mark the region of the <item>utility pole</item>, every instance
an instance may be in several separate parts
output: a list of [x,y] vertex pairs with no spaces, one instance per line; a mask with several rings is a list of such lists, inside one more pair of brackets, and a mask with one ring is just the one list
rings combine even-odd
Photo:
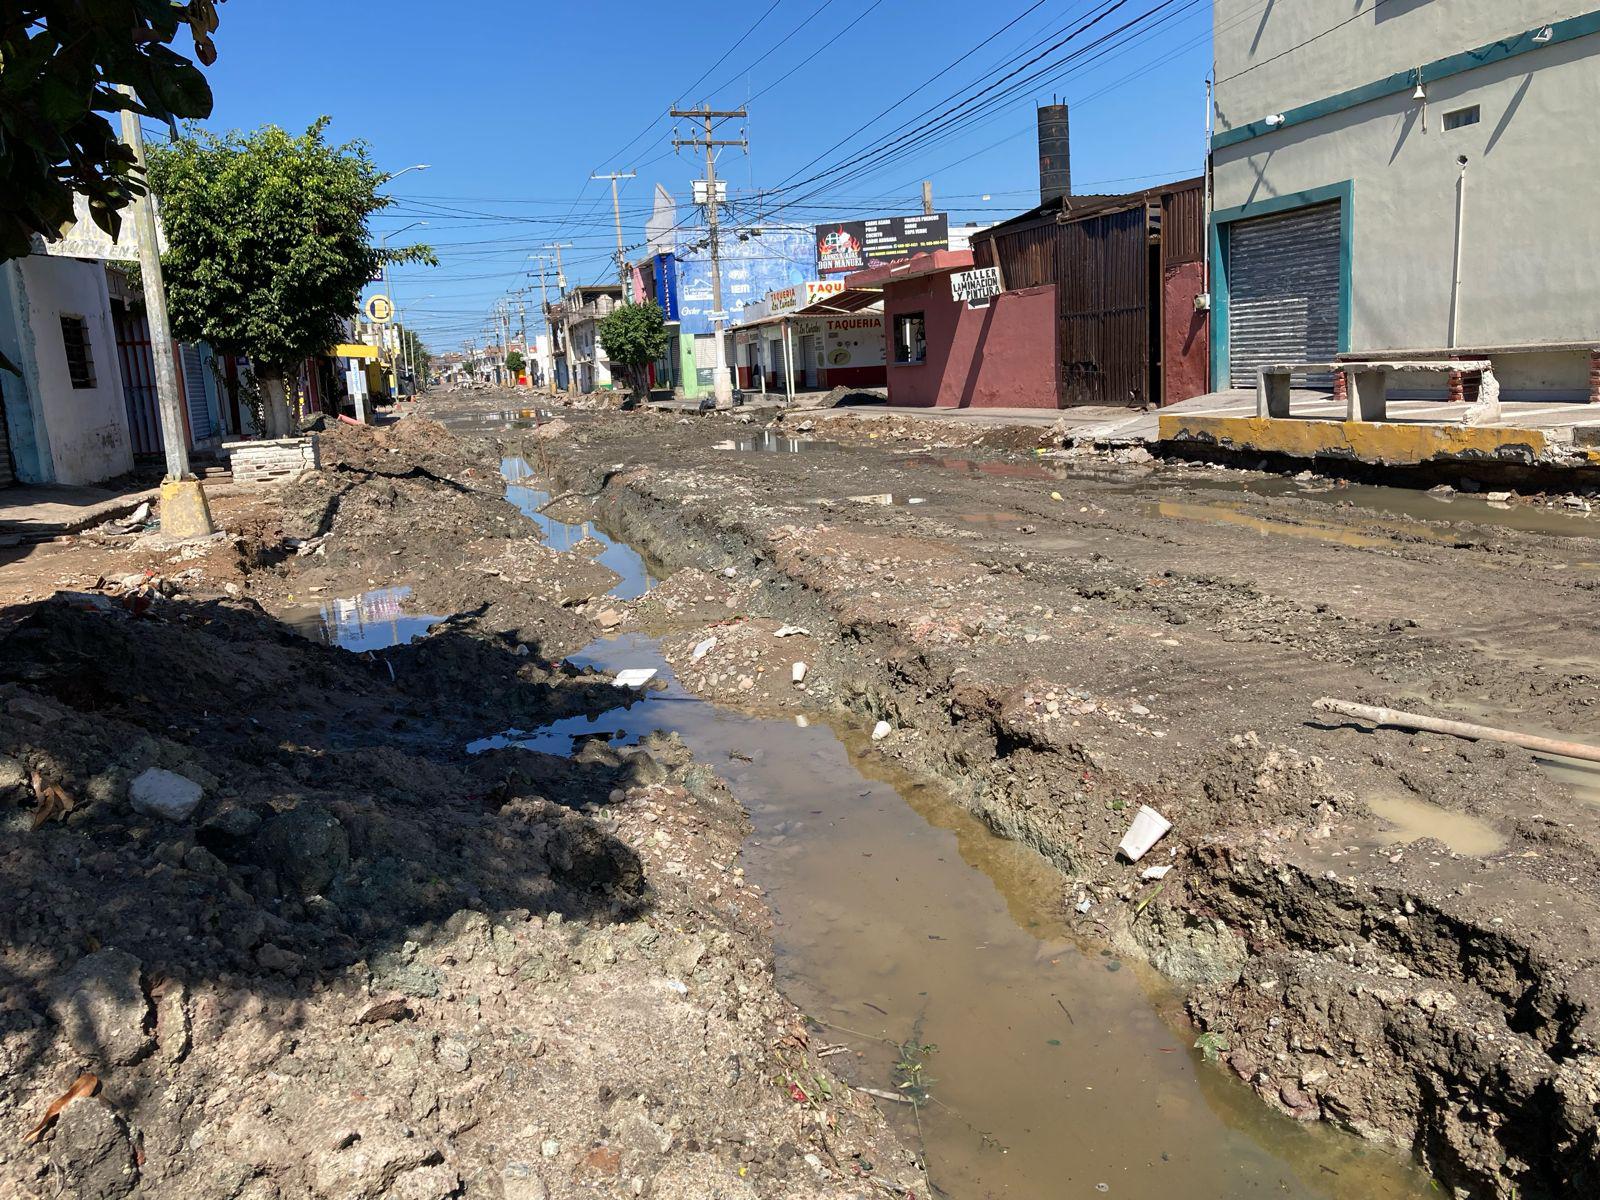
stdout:
[[669,114],[673,119],[690,118],[703,122],[704,135],[685,139],[672,139],[675,151],[683,146],[704,147],[706,156],[706,199],[713,292],[713,331],[715,354],[713,393],[717,407],[732,407],[732,385],[729,377],[724,334],[726,315],[723,304],[719,241],[719,203],[715,162],[715,147],[736,146],[748,152],[748,139],[717,139],[714,134],[715,121],[746,118],[747,110],[712,110],[708,104],[701,109],[681,110],[673,107]]
[[619,282],[623,289],[623,303],[627,302],[628,283],[619,200],[618,181],[622,179],[632,179],[636,177],[634,172],[626,173],[592,174],[590,179],[609,179],[611,184],[617,244],[616,256]]
[[[162,533],[169,538],[190,538],[210,535],[214,530],[206,498],[199,482],[191,476],[187,450],[187,433],[180,402],[175,353],[171,335],[152,196],[148,188],[143,137],[139,114],[128,108],[121,112],[122,135],[133,153],[146,188],[132,206],[157,386],[158,405],[168,475],[161,485]],[[131,99],[136,98],[132,88],[125,85],[118,89]]]
[[922,203],[923,215],[929,217],[934,215],[934,208],[932,184],[929,179],[922,182]]
[[536,255],[539,262],[539,278],[541,294],[541,309],[545,319],[545,353],[541,359],[541,370],[545,377],[545,385],[549,395],[555,396],[555,385],[553,365],[553,346],[546,280],[548,256]]
[[524,369],[529,373],[529,386],[532,387],[532,359],[527,340],[525,305],[519,292],[518,306],[521,348],[524,360]]
[[[559,242],[544,244],[544,248],[554,250],[557,273],[558,302],[565,300],[566,280],[562,264],[561,253],[562,248],[572,248],[573,243],[563,243]],[[568,336],[568,325],[564,309],[558,316],[558,324],[561,331],[569,368],[567,392],[573,392],[576,381],[576,372],[572,370],[572,354]],[[553,368],[554,347],[552,341],[552,367]],[[553,385],[551,395],[556,393]],[[554,339],[554,330],[550,334]],[[552,379],[555,375],[552,369]]]

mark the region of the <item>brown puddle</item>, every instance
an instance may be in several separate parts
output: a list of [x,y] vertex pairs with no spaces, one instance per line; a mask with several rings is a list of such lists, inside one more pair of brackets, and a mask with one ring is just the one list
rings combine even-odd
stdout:
[[1392,546],[1390,539],[1321,523],[1298,523],[1274,520],[1253,515],[1227,505],[1161,501],[1151,506],[1152,513],[1163,518],[1208,522],[1243,527],[1262,534],[1326,542],[1359,548]]
[[1505,848],[1505,840],[1491,825],[1477,818],[1428,803],[1414,797],[1391,793],[1364,797],[1368,808],[1393,829],[1380,833],[1379,842],[1384,845],[1407,845],[1424,838],[1436,839],[1456,854],[1473,857],[1484,857]]
[[714,706],[681,689],[651,638],[629,635],[596,642],[573,661],[606,668],[657,667],[668,688],[600,717],[576,719],[513,741],[567,753],[574,737],[602,732],[619,743],[658,729],[677,731],[699,759],[723,776],[748,809],[756,829],[742,857],[750,878],[762,885],[776,915],[778,979],[786,994],[818,1023],[812,1046],[844,1045],[856,1056],[855,1082],[890,1091],[913,1075],[930,1098],[920,1107],[884,1105],[914,1145],[921,1139],[937,1194],[959,1200],[1109,1195],[1154,1200],[1261,1195],[1348,1200],[1429,1196],[1429,1181],[1405,1159],[1324,1127],[1304,1127],[1265,1108],[1248,1089],[1199,1055],[1175,994],[1150,972],[1077,940],[1063,916],[1063,878],[1036,853],[996,836],[938,787],[912,780],[875,753],[863,730],[749,715]]

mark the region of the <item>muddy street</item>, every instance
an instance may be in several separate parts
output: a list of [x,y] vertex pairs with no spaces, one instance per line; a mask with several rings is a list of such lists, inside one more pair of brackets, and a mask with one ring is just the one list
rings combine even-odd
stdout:
[[[1549,508],[1039,446],[1039,432],[843,417],[611,412],[446,392],[379,430],[324,429],[324,468],[273,491],[218,496],[220,540],[176,549],[151,534],[90,534],[0,563],[0,765],[8,798],[4,1118],[26,1131],[86,1072],[96,1091],[49,1118],[36,1144],[0,1150],[0,1179],[20,1195],[419,1196],[1295,1196],[1311,1198],[1577,1195],[1595,1181],[1592,934],[1599,792],[1591,768],[1506,747],[1354,725],[1310,709],[1323,694],[1585,738],[1600,641],[1580,616],[1600,566],[1594,519]],[[1173,824],[1137,864],[1115,851],[1142,804]],[[187,808],[146,797],[152,767],[192,785]]]

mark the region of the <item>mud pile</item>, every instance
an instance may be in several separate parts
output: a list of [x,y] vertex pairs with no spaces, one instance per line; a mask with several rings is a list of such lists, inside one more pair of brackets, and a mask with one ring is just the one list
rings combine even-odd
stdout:
[[[499,481],[420,421],[412,433],[331,435],[331,469],[286,491],[283,510],[244,533],[233,588],[275,606],[318,586],[338,595],[366,577],[388,585],[403,568],[428,606],[452,594],[471,610],[411,645],[358,656],[300,637],[248,598],[207,586],[203,570],[162,594],[77,593],[7,612],[0,626],[0,996],[0,1189],[7,1196],[525,1200],[584,1195],[683,1197],[923,1195],[922,1176],[870,1106],[813,1059],[802,1021],[773,986],[769,914],[735,865],[745,820],[726,790],[676,742],[658,739],[623,755],[595,742],[569,759],[513,748],[471,756],[462,747],[487,733],[615,708],[620,695],[610,681],[551,661],[592,635],[587,620],[561,606],[560,573],[594,564],[542,551],[498,494]],[[503,563],[523,566],[551,591],[531,595]],[[487,561],[510,576],[467,571]]]

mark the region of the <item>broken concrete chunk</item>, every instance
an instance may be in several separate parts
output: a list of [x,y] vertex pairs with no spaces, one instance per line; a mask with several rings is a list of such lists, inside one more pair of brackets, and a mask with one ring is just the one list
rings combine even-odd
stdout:
[[1172,827],[1170,821],[1152,807],[1143,804],[1118,847],[1130,862],[1137,862]]
[[150,1006],[141,985],[141,962],[132,955],[113,947],[83,957],[50,988],[49,1012],[76,1051],[92,1062],[123,1066],[143,1058],[155,1045],[146,1027]]
[[617,672],[613,681],[617,687],[641,687],[657,674],[657,668],[629,668]]
[[694,646],[691,657],[692,661],[697,662],[704,658],[717,644],[717,638],[713,636],[705,639]]
[[274,871],[284,892],[306,896],[322,894],[349,864],[349,838],[338,818],[320,802],[302,800],[296,807],[274,814],[264,822],[255,841],[255,853],[260,864]]
[[138,1165],[125,1123],[103,1100],[97,1097],[83,1099],[71,1104],[63,1111],[50,1147],[49,1165],[54,1185],[49,1194],[69,1200],[112,1200],[131,1194],[139,1180]]
[[203,797],[203,789],[199,784],[179,774],[161,768],[151,767],[132,780],[129,790],[129,800],[134,810],[142,814],[177,821],[185,820],[191,816]]

